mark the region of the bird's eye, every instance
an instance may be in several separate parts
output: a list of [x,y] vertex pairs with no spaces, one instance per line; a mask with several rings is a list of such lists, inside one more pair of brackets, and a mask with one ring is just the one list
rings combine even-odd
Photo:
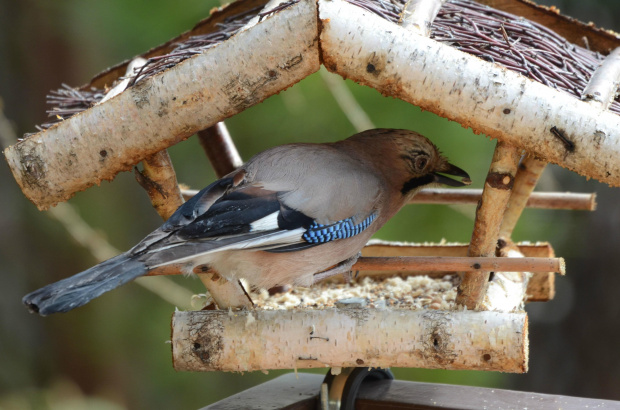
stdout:
[[416,170],[421,171],[423,171],[427,165],[428,163],[428,158],[426,157],[417,157],[415,161],[415,166]]

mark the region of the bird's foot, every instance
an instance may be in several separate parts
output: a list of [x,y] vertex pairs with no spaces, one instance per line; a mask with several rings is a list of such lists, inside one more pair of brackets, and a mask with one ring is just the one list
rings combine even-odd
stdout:
[[359,253],[350,258],[346,259],[335,266],[325,271],[317,273],[313,275],[313,284],[333,276],[340,274],[342,274],[344,279],[348,284],[353,278],[351,268],[357,261],[361,255],[361,251]]

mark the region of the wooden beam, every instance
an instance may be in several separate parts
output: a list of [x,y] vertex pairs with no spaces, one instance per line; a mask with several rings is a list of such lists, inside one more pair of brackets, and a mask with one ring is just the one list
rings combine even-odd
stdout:
[[246,409],[276,409],[299,410],[316,410],[318,403],[318,397],[323,380],[325,376],[320,374],[300,373],[287,373],[269,381],[255,386],[202,408],[201,410]]
[[[482,257],[412,256],[396,256],[394,257],[360,257],[352,267],[352,271],[372,271],[375,276],[380,272],[384,275],[400,272],[439,272],[448,273],[461,272],[482,273],[486,271],[500,272],[504,271],[511,272],[519,269],[531,272],[554,272],[565,275],[565,266],[563,258],[520,258],[516,259],[508,258]],[[183,273],[179,266],[170,265],[159,268],[154,268],[146,276],[177,275]],[[207,265],[202,265],[195,268],[194,273],[205,273],[210,271]]]
[[[596,208],[596,194],[560,192],[534,192],[525,199],[525,207],[531,208],[548,209],[579,210],[594,211]],[[477,204],[482,195],[482,190],[478,189],[460,189],[438,188],[428,188],[420,191],[409,203],[434,204],[454,205],[455,204]],[[522,166],[531,169],[526,162],[522,162],[515,178],[515,184],[511,198],[522,188],[517,186]],[[512,198],[507,213],[511,210]]]
[[522,373],[527,371],[528,339],[527,315],[523,313],[509,313],[489,312],[351,308],[347,309],[312,310],[242,311],[231,313],[225,311],[211,311],[175,312],[172,319],[172,348],[174,368],[179,371],[246,371],[275,369],[341,367],[405,367],[484,370]]
[[[430,243],[421,244],[415,243],[386,241],[373,239],[362,249],[362,256],[380,256],[384,257],[395,256],[438,256],[463,257],[467,256],[469,244],[457,243],[442,243],[438,244]],[[529,243],[531,242],[525,242],[521,243],[516,243],[520,250],[526,257],[541,258],[552,258],[556,256],[551,245],[547,242]]]
[[565,265],[563,258],[528,258],[524,257],[518,258],[474,257],[422,256],[400,256],[398,257],[362,257],[353,265],[352,270],[369,270],[388,273],[404,271],[439,272],[469,272],[473,275],[479,274],[483,276],[485,272],[513,272],[517,271],[538,272],[555,272],[565,275]]
[[[526,202],[526,207],[530,208],[547,209],[579,210],[594,211],[596,208],[596,193],[589,193],[533,192]],[[435,188],[428,188],[422,190],[411,199],[410,204],[431,204],[454,205],[460,204],[473,205],[477,204],[482,195],[482,189],[457,189]],[[182,189],[182,196],[187,200],[196,194],[199,191],[190,189]]]

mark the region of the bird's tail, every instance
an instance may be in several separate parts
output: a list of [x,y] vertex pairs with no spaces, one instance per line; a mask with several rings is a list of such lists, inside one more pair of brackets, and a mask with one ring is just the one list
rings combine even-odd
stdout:
[[124,253],[73,276],[48,285],[25,296],[22,301],[30,310],[43,316],[60,312],[66,312],[87,303],[91,300],[136,278],[145,274],[147,270],[145,264]]

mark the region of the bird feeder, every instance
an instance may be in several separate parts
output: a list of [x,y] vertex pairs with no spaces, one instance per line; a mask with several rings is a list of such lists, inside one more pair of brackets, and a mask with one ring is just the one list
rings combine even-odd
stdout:
[[[5,156],[22,191],[42,211],[143,161],[144,171],[137,176],[164,220],[193,192],[180,190],[166,148],[197,133],[219,177],[242,164],[223,121],[300,81],[323,65],[330,71],[430,111],[498,140],[483,190],[425,190],[414,199],[418,203],[478,203],[471,244],[418,244],[371,241],[353,269],[360,272],[357,284],[319,283],[314,290],[295,289],[281,297],[246,291],[240,283],[229,282],[207,268],[196,270],[215,302],[208,310],[174,312],[172,320],[172,355],[175,369],[194,371],[240,371],[321,367],[411,367],[526,372],[528,364],[528,324],[523,301],[547,301],[554,297],[554,273],[564,273],[564,265],[548,243],[512,243],[511,234],[525,206],[594,210],[593,194],[531,193],[548,161],[613,186],[620,185],[620,102],[616,96],[620,79],[620,39],[613,34],[559,15],[556,11],[521,0],[408,0],[290,0],[239,0],[216,11],[190,31],[136,58],[106,70],[80,89],[64,88],[55,93],[54,121],[5,150]],[[422,275],[444,290],[440,296],[426,295],[411,287],[396,301],[341,296],[352,289],[392,286],[387,281],[415,282]],[[287,305],[286,298],[302,298],[316,300],[316,306]],[[152,270],[151,275],[180,273],[175,266]],[[330,293],[337,300],[317,300]]]

